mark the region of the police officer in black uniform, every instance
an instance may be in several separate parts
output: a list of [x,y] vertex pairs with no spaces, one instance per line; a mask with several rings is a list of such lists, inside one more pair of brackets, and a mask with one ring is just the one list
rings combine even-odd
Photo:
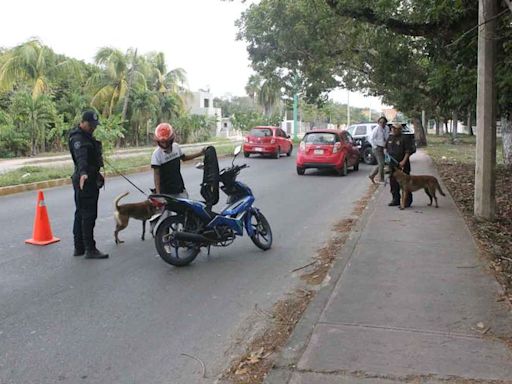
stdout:
[[92,259],[102,259],[109,258],[108,254],[103,253],[96,248],[94,237],[94,227],[97,216],[99,192],[104,183],[104,178],[100,171],[103,166],[102,149],[101,142],[93,138],[93,133],[99,122],[98,115],[93,111],[85,111],[82,116],[82,120],[79,125],[71,130],[69,137],[69,147],[75,167],[72,177],[72,182],[74,190],[75,212],[73,229],[74,241],[74,256],[81,256],[85,254],[85,258]]
[[[404,173],[409,174],[411,170],[409,158],[412,151],[409,142],[401,133],[402,128],[401,124],[396,124],[391,127],[391,133],[386,144],[386,150],[388,155],[392,157],[391,161],[391,165],[400,168]],[[392,201],[387,205],[392,206],[400,206],[400,187],[398,182],[390,175],[390,185],[392,197]],[[413,200],[412,193],[409,193],[405,206],[409,208]]]

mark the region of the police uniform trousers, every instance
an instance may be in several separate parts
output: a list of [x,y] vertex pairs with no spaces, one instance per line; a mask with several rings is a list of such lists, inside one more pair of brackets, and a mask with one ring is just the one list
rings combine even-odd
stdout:
[[[390,176],[389,180],[390,182],[390,186],[393,202],[397,202],[400,203],[401,196],[400,191],[400,186],[399,184],[394,177]],[[403,170],[403,172],[409,175],[411,170],[410,162],[408,161],[407,161],[404,166],[402,170]],[[411,205],[413,200],[412,193],[409,193],[405,206],[407,207]]]
[[73,231],[75,249],[80,251],[87,250],[91,251],[96,249],[96,246],[94,238],[94,229],[97,216],[99,192],[94,179],[89,178],[85,181],[83,190],[80,190],[79,182],[79,178],[73,177],[73,181],[75,208]]

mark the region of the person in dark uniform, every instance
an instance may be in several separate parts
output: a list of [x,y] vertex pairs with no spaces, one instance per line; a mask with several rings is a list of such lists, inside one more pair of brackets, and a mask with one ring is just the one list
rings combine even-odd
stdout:
[[[411,149],[409,146],[409,142],[402,136],[401,132],[402,128],[401,124],[396,124],[391,127],[391,133],[386,144],[386,152],[392,158],[391,161],[392,165],[400,167],[405,174],[410,174],[411,169],[409,159],[411,153]],[[398,182],[390,175],[390,186],[392,197],[392,201],[387,205],[392,206],[400,206],[400,187]],[[413,201],[412,194],[409,192],[405,207],[410,207]]]
[[73,230],[74,242],[74,256],[81,256],[85,254],[86,259],[104,259],[110,256],[98,250],[94,238],[94,229],[97,216],[99,192],[104,183],[104,178],[99,169],[103,167],[102,146],[100,141],[96,140],[93,136],[94,131],[99,123],[98,115],[93,111],[85,111],[82,116],[82,120],[79,125],[70,131],[69,140],[69,148],[75,166],[72,181],[74,192],[75,210]]
[[167,123],[161,123],[156,127],[154,136],[157,146],[152,155],[151,160],[151,166],[154,172],[154,180],[156,193],[166,194],[181,198],[188,198],[188,193],[185,187],[181,172],[181,161],[185,161],[193,159],[203,155],[205,151],[205,148],[198,152],[186,156],[182,151],[178,143],[175,142],[175,133],[173,127]]

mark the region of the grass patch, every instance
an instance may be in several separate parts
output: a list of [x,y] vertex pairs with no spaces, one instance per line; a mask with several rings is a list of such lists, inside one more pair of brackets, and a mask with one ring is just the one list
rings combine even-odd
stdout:
[[[72,175],[74,167],[70,164],[59,166],[36,166],[38,165],[25,166],[15,170],[0,174],[0,187],[12,186],[64,178],[68,178]],[[150,165],[151,154],[154,147],[147,147],[149,153],[145,154],[139,154],[127,157],[116,157],[107,155],[106,158],[110,164],[105,164],[106,175],[117,174],[116,170],[123,173],[132,169]],[[236,145],[227,139],[215,140],[215,146],[217,150],[217,155],[222,156],[232,154]],[[189,149],[196,152],[199,149]],[[143,146],[141,150],[146,149]]]
[[1,175],[0,176],[0,187],[10,186],[33,183],[34,182],[58,179],[68,177],[72,174],[73,166],[51,167],[25,166],[16,170],[7,172]]
[[[457,139],[455,144],[452,143],[452,135],[442,135],[438,136],[434,135],[428,135],[427,138],[428,146],[423,149],[433,158],[438,161],[471,164],[475,163],[476,136],[461,134],[457,135]],[[503,163],[502,143],[500,138],[497,139],[496,160],[498,165]]]

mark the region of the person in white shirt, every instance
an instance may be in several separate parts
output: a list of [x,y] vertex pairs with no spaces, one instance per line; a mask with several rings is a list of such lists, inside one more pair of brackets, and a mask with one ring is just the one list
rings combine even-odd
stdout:
[[151,160],[151,166],[154,172],[155,191],[159,194],[168,194],[175,197],[188,198],[188,193],[185,188],[184,182],[181,173],[181,161],[191,160],[204,154],[205,148],[198,152],[186,156],[182,151],[178,143],[175,142],[175,133],[173,127],[167,123],[160,123],[155,130],[155,139],[157,146],[152,155]]
[[369,179],[375,184],[375,178],[379,173],[380,182],[384,182],[384,164],[385,148],[389,135],[389,128],[387,125],[388,120],[383,116],[378,119],[376,127],[372,131],[370,139],[374,154],[377,160],[378,165],[374,169],[369,175]]

